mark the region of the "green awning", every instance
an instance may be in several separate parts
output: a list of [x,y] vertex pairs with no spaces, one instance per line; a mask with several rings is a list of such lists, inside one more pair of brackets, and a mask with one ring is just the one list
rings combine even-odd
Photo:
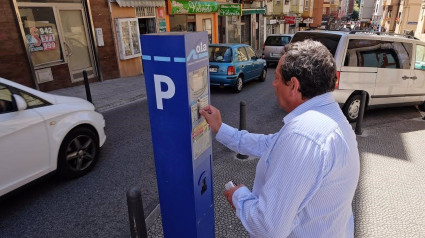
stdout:
[[242,15],[257,14],[266,14],[266,9],[264,8],[257,8],[255,9],[242,9]]

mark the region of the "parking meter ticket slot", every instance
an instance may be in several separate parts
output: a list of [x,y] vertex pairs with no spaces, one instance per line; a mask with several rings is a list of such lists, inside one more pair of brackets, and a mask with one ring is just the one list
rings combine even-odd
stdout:
[[201,154],[211,146],[210,135],[210,130],[208,125],[204,118],[201,123],[194,127],[192,131],[192,144],[193,150],[192,148],[193,154],[193,158],[194,160],[198,158]]

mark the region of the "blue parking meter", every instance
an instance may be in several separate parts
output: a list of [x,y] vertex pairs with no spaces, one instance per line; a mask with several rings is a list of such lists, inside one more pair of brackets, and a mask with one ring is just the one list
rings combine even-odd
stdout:
[[214,237],[214,212],[213,195],[211,133],[208,125],[203,117],[199,113],[199,109],[209,104],[208,49],[208,37],[206,32],[195,32],[191,33],[177,32],[169,33],[146,34],[141,36],[142,48],[142,55],[150,119],[151,130],[163,227],[165,237],[203,237]]

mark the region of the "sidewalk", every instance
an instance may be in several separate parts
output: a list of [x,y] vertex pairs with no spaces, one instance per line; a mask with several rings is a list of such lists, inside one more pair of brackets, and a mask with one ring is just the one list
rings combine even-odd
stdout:
[[[144,75],[134,76],[136,77],[120,78],[111,80],[107,80],[100,82],[90,83],[89,85],[93,101],[97,111],[101,112],[130,103],[135,101],[142,100],[146,99],[146,92],[145,88]],[[56,94],[66,96],[71,96],[80,98],[87,99],[86,94],[85,88],[84,84],[82,85],[73,87],[50,91],[48,93]]]
[[[425,122],[422,118],[424,114],[414,111],[413,116],[399,119],[393,122],[383,124],[372,123],[365,126],[363,135],[357,137],[361,161],[361,174],[353,205],[355,217],[355,237],[425,237],[425,172]],[[236,159],[234,153],[229,151],[223,158],[214,160],[214,192],[216,237],[249,237],[222,195],[223,185],[230,180],[243,181],[248,187],[252,188],[257,159],[251,159],[244,161]],[[145,85],[143,76],[110,80],[90,84],[93,100],[98,111],[104,111],[136,101],[146,99]],[[162,226],[158,208],[150,216],[148,223],[149,237],[163,237]],[[52,91],[48,93],[86,98],[84,85],[75,87]]]

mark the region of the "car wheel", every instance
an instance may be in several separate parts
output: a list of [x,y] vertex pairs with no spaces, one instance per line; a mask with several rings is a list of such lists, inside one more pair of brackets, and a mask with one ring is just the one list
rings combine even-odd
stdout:
[[96,164],[99,152],[99,144],[97,136],[92,130],[84,127],[80,127],[72,130],[66,135],[60,147],[58,158],[58,172],[61,177],[69,178],[73,178],[81,176],[85,174],[91,170]]
[[425,100],[422,104],[418,105],[419,110],[424,111],[425,111]]
[[349,122],[354,122],[357,120],[359,113],[361,102],[361,95],[353,95],[347,100],[343,108],[343,112]]
[[240,76],[237,78],[237,82],[235,86],[234,87],[234,91],[237,93],[241,92],[243,87],[243,80],[242,76]]
[[263,68],[262,73],[260,76],[259,80],[260,82],[264,82],[266,79],[267,73],[267,69],[265,68]]

